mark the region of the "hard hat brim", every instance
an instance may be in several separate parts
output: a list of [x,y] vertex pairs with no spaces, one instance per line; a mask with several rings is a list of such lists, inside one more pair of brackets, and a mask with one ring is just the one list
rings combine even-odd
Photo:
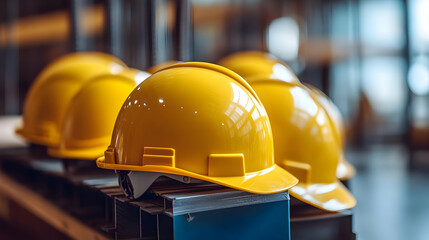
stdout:
[[299,183],[295,186],[290,189],[290,194],[299,200],[323,210],[334,212],[340,211],[353,208],[356,204],[356,201],[352,194],[349,191],[341,182],[338,181],[333,183],[327,184],[317,184],[313,183],[309,184],[303,183]]
[[343,159],[339,161],[337,168],[336,174],[338,179],[339,179],[342,181],[350,179],[355,176],[356,171],[355,167],[344,159]]
[[24,127],[19,127],[15,129],[15,133],[22,138],[27,142],[40,145],[47,146],[55,146],[58,144],[59,140],[60,139],[53,139],[52,137],[48,136],[42,136],[31,134],[26,131],[25,131]]
[[247,173],[245,176],[225,177],[214,177],[198,174],[174,167],[149,165],[141,166],[105,163],[105,159],[104,156],[97,159],[97,167],[102,168],[116,170],[137,171],[156,172],[186,176],[221,185],[235,189],[257,194],[271,194],[286,191],[298,183],[297,179],[287,171],[276,165],[266,169],[256,172]]
[[106,146],[102,146],[100,147],[89,148],[83,149],[72,149],[74,150],[59,148],[48,148],[48,155],[53,156],[51,157],[70,159],[90,160],[94,161],[98,158],[102,156],[103,156]]

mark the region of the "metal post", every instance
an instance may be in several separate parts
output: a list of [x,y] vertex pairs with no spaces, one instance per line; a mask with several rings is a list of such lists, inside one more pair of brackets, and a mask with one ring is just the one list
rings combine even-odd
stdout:
[[151,22],[151,30],[153,55],[152,56],[153,64],[158,64],[164,62],[168,60],[168,54],[170,50],[168,45],[169,39],[167,21],[168,15],[167,11],[168,3],[166,0],[156,0],[152,2],[152,14],[150,24]]
[[156,39],[155,35],[156,29],[156,20],[155,16],[156,6],[156,0],[149,0],[145,2],[147,3],[146,10],[148,14],[147,15],[147,33],[148,37],[147,48],[148,66],[151,66],[155,64],[155,55],[156,53],[154,49],[155,47]]
[[[414,151],[415,151],[413,142],[412,137],[411,128],[412,130],[412,122],[411,115],[412,117],[411,109],[412,111],[411,105],[412,101],[413,93],[411,92],[409,87],[407,87],[407,94],[406,105],[404,110],[403,119],[403,127],[404,129],[403,140],[406,144],[408,148],[409,155],[408,166],[411,168],[415,167],[414,160]],[[405,71],[404,78],[407,82],[408,72],[410,67],[411,59],[410,42],[409,19],[409,0],[403,0],[403,13],[404,21],[405,43],[403,52],[405,63]]]
[[189,61],[193,59],[193,42],[192,31],[193,27],[192,14],[192,8],[190,0],[177,0],[176,13],[176,21],[174,43],[175,59],[183,61]]
[[4,86],[5,102],[5,114],[19,114],[19,79],[18,68],[19,50],[17,40],[17,33],[16,22],[18,18],[19,5],[19,1],[13,0],[7,0],[7,44],[6,49],[5,74]]
[[124,58],[129,66],[140,69],[145,69],[153,65],[152,56],[153,54],[152,49],[152,25],[154,12],[153,3],[154,0],[128,0],[124,2],[124,29]]
[[351,0],[352,8],[353,12],[354,30],[355,40],[357,40],[357,49],[355,57],[356,59],[356,68],[358,68],[358,72],[359,74],[357,78],[359,82],[358,86],[359,90],[359,95],[358,108],[356,114],[357,114],[356,123],[356,135],[354,140],[356,145],[361,146],[364,144],[365,130],[366,129],[364,119],[361,115],[362,113],[361,108],[361,104],[363,96],[362,67],[362,57],[363,59],[362,53],[363,51],[362,46],[362,42],[360,28],[360,4],[359,0]]
[[[6,89],[4,88],[5,82],[5,74],[6,54],[6,47],[7,43],[6,39],[7,35],[5,31],[6,31],[6,28],[0,28],[0,83],[1,89]],[[0,1],[0,20],[4,22],[6,17],[7,11],[7,6],[6,1]],[[6,114],[5,113],[5,91],[1,91],[0,96],[0,115]]]
[[94,43],[90,37],[84,35],[81,28],[82,24],[83,25],[87,23],[82,22],[82,14],[86,7],[92,5],[92,0],[72,0],[70,8],[70,17],[72,42],[74,51],[87,51],[93,49]]
[[109,52],[113,55],[123,59],[124,55],[123,51],[123,38],[124,34],[123,30],[124,22],[124,17],[123,0],[108,0],[107,5],[107,12],[106,16],[108,29],[107,29],[109,37]]

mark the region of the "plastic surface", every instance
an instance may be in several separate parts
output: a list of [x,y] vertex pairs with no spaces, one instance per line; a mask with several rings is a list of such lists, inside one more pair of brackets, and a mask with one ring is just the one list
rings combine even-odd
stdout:
[[148,78],[151,74],[147,72],[143,71],[133,68],[127,68],[114,75],[117,75],[125,77],[130,79],[134,81],[136,86]]
[[167,61],[153,66],[148,69],[147,70],[148,73],[152,74],[161,70],[165,68],[175,64],[179,63],[181,62],[173,60],[171,61]]
[[[341,113],[337,106],[321,91],[315,87],[306,83],[305,85],[309,90],[312,97],[316,99],[326,111],[329,118],[334,127],[335,134],[339,142],[343,150],[344,148],[346,139],[344,127],[343,120]],[[352,164],[346,161],[344,156],[344,152],[342,149],[341,155],[337,169],[337,177],[341,180],[348,180],[354,176],[356,171]]]
[[70,101],[85,83],[95,76],[100,74],[117,73],[121,71],[125,68],[125,64],[115,57],[101,53],[87,52],[89,53],[74,53],[62,57],[47,66],[39,75],[31,87],[25,100],[23,112],[23,125],[15,131],[27,141],[36,144],[48,146],[54,146],[58,145],[59,141],[60,128]]
[[337,165],[341,154],[341,147],[336,137],[334,129],[324,108],[311,95],[303,86],[287,83],[283,81],[266,78],[252,81],[251,85],[258,95],[266,109],[273,129],[274,145],[276,163],[290,172],[299,179],[299,183],[289,190],[291,195],[302,201],[327,211],[338,211],[354,207],[356,202],[353,196],[339,181],[336,176]]
[[138,84],[144,80],[150,74],[134,69],[127,69],[116,75],[110,74],[102,75],[97,77],[85,84],[72,100],[65,117],[61,132],[60,143],[57,147],[49,147],[48,154],[54,157],[65,158],[95,160],[99,157],[103,156],[105,150],[109,145],[117,115],[128,96]]
[[104,157],[97,159],[97,165],[102,168],[120,170],[158,172],[186,176],[253,193],[266,194],[284,191],[297,183],[297,179],[274,163],[272,132],[266,112],[252,88],[240,77],[232,71],[217,65],[205,63],[181,63],[166,68],[154,74],[142,83],[132,92],[120,111],[116,122],[111,144]]
[[245,51],[232,54],[220,60],[219,64],[237,73],[241,76],[247,80],[245,81],[251,82],[253,78],[268,77],[282,80],[286,82],[295,83],[301,83],[291,69],[285,64],[277,59],[273,56],[267,53],[258,51]]

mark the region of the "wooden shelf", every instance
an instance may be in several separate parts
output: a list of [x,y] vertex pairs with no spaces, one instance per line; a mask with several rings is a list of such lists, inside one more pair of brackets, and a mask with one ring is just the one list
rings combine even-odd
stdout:
[[36,193],[15,181],[0,171],[0,194],[15,202],[31,213],[66,235],[73,239],[90,239],[97,240],[110,239],[95,230],[94,230],[68,214],[53,204]]

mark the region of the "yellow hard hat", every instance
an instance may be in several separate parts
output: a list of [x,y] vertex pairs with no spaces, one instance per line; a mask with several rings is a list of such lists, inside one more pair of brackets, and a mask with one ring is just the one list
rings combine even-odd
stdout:
[[267,194],[285,191],[297,183],[297,179],[274,163],[273,139],[269,120],[263,107],[253,89],[240,77],[232,71],[214,64],[190,62],[172,65],[152,75],[134,90],[124,104],[117,118],[111,143],[104,156],[96,160],[99,168],[129,171],[137,171],[178,175],[210,182],[253,193]]
[[148,73],[143,72],[133,69],[127,69],[116,75],[111,74],[101,75],[86,83],[76,95],[71,102],[66,114],[62,127],[59,145],[48,149],[48,154],[54,157],[65,158],[94,160],[103,155],[105,150],[109,145],[117,115],[123,104],[128,96],[137,85],[142,81],[144,76],[149,77]]
[[146,79],[151,75],[150,73],[133,68],[125,68],[125,69],[117,74],[107,74],[106,76],[118,75],[131,79],[135,82],[136,86],[142,82]]
[[67,107],[74,95],[78,92],[82,85],[95,76],[101,74],[121,72],[125,67],[125,64],[117,58],[106,54],[89,52],[91,53],[75,53],[64,56],[50,64],[41,72],[32,85],[25,100],[23,112],[23,125],[16,130],[17,134],[21,135],[26,141],[40,145],[51,146],[57,145],[59,141],[59,132]]
[[[309,84],[304,84],[309,90],[312,97],[316,99],[326,111],[328,116],[334,127],[336,137],[344,150],[344,148],[346,139],[343,120],[341,113],[337,106],[320,90],[313,86]],[[353,177],[356,171],[352,164],[346,161],[344,156],[344,152],[342,149],[337,170],[337,177],[341,180],[347,180]]]
[[249,82],[250,79],[256,77],[269,77],[283,80],[284,81],[294,83],[301,83],[291,69],[285,64],[271,55],[265,52],[255,51],[244,51],[242,52],[234,53],[220,60],[219,64],[237,73]]
[[180,63],[179,61],[171,60],[172,61],[167,61],[153,66],[148,69],[147,70],[148,73],[152,74],[158,71],[170,66],[174,64]]
[[[78,71],[84,66],[88,64],[101,64],[106,65],[111,73],[121,72],[126,65],[123,61],[116,57],[109,54],[104,53],[100,52],[76,52],[61,56],[50,63],[41,71],[32,85],[32,88],[44,82],[44,80],[48,79],[50,75],[55,74],[66,69],[72,68]],[[90,68],[89,71],[93,71],[94,68]]]
[[254,79],[250,83],[264,105],[269,117],[273,131],[274,145],[276,163],[290,172],[299,179],[299,183],[290,189],[290,194],[300,200],[321,209],[329,211],[338,211],[355,207],[356,201],[352,195],[336,177],[336,171],[340,156],[341,148],[336,138],[334,129],[325,110],[316,99],[314,99],[304,86],[285,82],[280,80],[266,78]]

